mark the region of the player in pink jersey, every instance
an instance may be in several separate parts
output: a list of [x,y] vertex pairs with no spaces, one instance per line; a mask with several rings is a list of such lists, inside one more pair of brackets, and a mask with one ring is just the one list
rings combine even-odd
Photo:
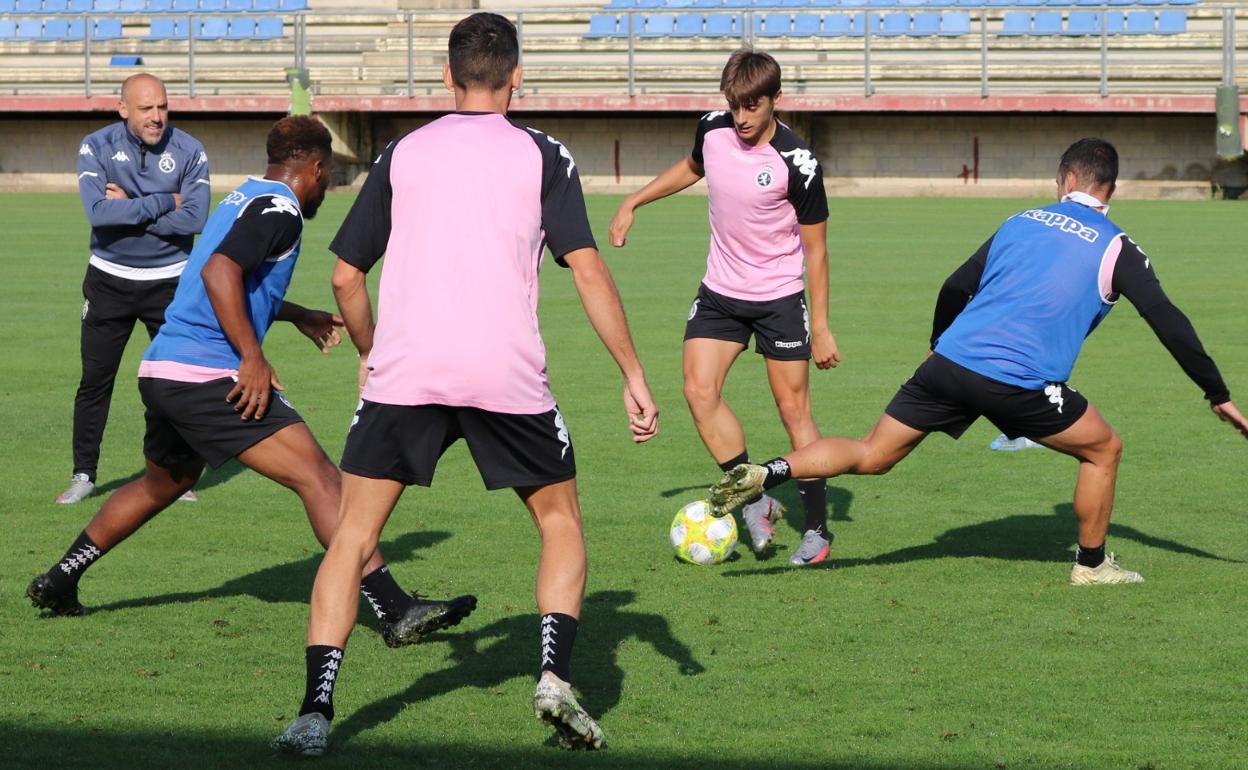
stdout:
[[[619,295],[591,235],[574,157],[554,138],[512,122],[505,115],[521,75],[515,26],[501,15],[477,12],[458,23],[451,32],[445,82],[455,95],[456,111],[400,138],[383,151],[330,248],[339,256],[333,286],[347,329],[361,356],[362,399],[342,454],[343,496],[339,529],[319,570],[313,591],[307,650],[307,684],[300,714],[273,745],[292,754],[319,755],[325,751],[333,710],[333,690],[358,604],[348,591],[406,485],[430,486],[440,454],[463,437],[488,489],[512,487],[530,511],[542,539],[536,591],[540,620],[540,672],[533,703],[536,714],[555,728],[566,748],[601,749],[603,732],[571,693],[569,667],[586,580],[586,561],[571,439],[547,383],[545,353],[537,318],[538,271],[547,245],[558,264],[569,268],[590,321],[623,374],[625,406],[635,442],[650,440],[657,432],[657,411],[635,352]],[[375,325],[364,274],[384,257]]]
[[[730,56],[719,84],[730,110],[709,113],[700,120],[692,152],[621,203],[609,227],[612,245],[623,247],[637,208],[687,188],[706,177],[711,235],[706,275],[690,310],[684,338],[684,393],[703,443],[724,471],[748,459],[744,428],[721,394],[727,373],[753,334],[756,351],[764,356],[771,388],[783,423],[795,450],[821,437],[812,416],[809,391],[809,362],[812,357],[820,370],[837,366],[841,357],[828,324],[828,279],[826,241],[827,204],[819,163],[799,138],[773,115],[781,95],[781,69],[771,55],[743,49]],[[822,479],[797,482],[806,515],[802,543],[789,559],[796,566],[818,563],[827,557],[831,544],[826,519],[826,485]],[[764,554],[773,537],[773,523],[784,511],[779,502],[763,494],[741,509],[755,553]],[[809,308],[803,291],[803,267],[809,275]]]

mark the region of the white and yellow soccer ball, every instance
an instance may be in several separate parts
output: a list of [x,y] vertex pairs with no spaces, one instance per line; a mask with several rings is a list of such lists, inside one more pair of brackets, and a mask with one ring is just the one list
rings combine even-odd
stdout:
[[670,528],[669,537],[678,558],[689,563],[704,565],[720,564],[734,553],[738,538],[737,525],[732,514],[716,517],[708,500],[700,500],[685,505],[676,515]]

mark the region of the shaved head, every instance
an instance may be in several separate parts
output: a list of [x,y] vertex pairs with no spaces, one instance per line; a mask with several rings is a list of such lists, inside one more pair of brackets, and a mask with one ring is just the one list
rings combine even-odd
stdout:
[[122,84],[120,100],[118,106],[119,115],[126,121],[129,132],[146,145],[157,145],[163,138],[168,126],[168,102],[165,86],[159,78],[146,73],[140,73],[128,77]]

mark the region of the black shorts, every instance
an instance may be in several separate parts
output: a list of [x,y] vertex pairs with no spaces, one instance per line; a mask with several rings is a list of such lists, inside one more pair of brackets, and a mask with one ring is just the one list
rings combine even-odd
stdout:
[[139,377],[139,389],[145,408],[146,431],[144,439],[144,457],[162,467],[173,467],[202,459],[215,469],[286,426],[304,421],[281,393],[274,390],[264,417],[245,421],[225,399],[235,383],[233,378],[227,377],[202,383],[189,383],[157,378]]
[[464,438],[487,489],[542,486],[572,479],[576,474],[574,453],[565,423],[557,408],[541,414],[507,414],[466,407],[436,405],[403,406],[361,401],[347,437],[340,467],[345,472],[369,478],[395,480],[407,485],[430,486],[439,457],[459,438]]
[[942,431],[956,439],[982,414],[1011,439],[1023,436],[1036,439],[1054,435],[1070,427],[1087,411],[1088,403],[1084,397],[1064,383],[1051,383],[1043,390],[1028,390],[982,376],[938,354],[932,354],[901,388],[886,408],[886,413],[911,428],[926,432]]
[[809,360],[811,356],[809,317],[802,292],[772,300],[754,301],[735,299],[717,293],[701,285],[689,313],[684,339],[707,338],[747,344],[752,333],[755,338],[755,350],[765,357],[778,360]]

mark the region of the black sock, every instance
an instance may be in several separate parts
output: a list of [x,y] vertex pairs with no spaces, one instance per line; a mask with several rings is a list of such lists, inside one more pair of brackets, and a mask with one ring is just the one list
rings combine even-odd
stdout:
[[387,566],[383,566],[366,575],[362,581],[361,590],[380,622],[391,623],[397,621],[407,609],[411,602],[411,597],[404,592],[392,575]]
[[60,561],[49,570],[47,574],[51,580],[55,589],[58,593],[76,588],[83,572],[92,564],[102,556],[104,552],[94,543],[84,530],[74,542]]
[[787,461],[782,457],[777,457],[763,464],[767,471],[767,476],[763,484],[764,490],[768,490],[777,486],[791,479],[792,477],[792,471]]
[[805,531],[813,530],[818,531],[821,536],[828,538],[826,499],[826,481],[822,479],[799,480],[797,484],[799,493],[805,510]]
[[541,672],[550,671],[565,682],[570,682],[570,660],[578,626],[578,619],[562,613],[549,613],[541,617]]
[[1076,563],[1082,566],[1093,568],[1098,567],[1105,559],[1105,547],[1103,542],[1101,546],[1094,548],[1087,547],[1080,544],[1077,549],[1076,554]]
[[299,716],[314,712],[320,713],[331,722],[334,717],[333,692],[343,655],[343,649],[326,645],[310,645],[305,649],[306,671],[306,684],[304,700],[299,712]]
[[[718,464],[720,468],[725,473],[740,464],[749,464],[748,449],[735,457]],[[744,501],[744,504],[748,505],[756,502],[761,498],[761,494]]]

